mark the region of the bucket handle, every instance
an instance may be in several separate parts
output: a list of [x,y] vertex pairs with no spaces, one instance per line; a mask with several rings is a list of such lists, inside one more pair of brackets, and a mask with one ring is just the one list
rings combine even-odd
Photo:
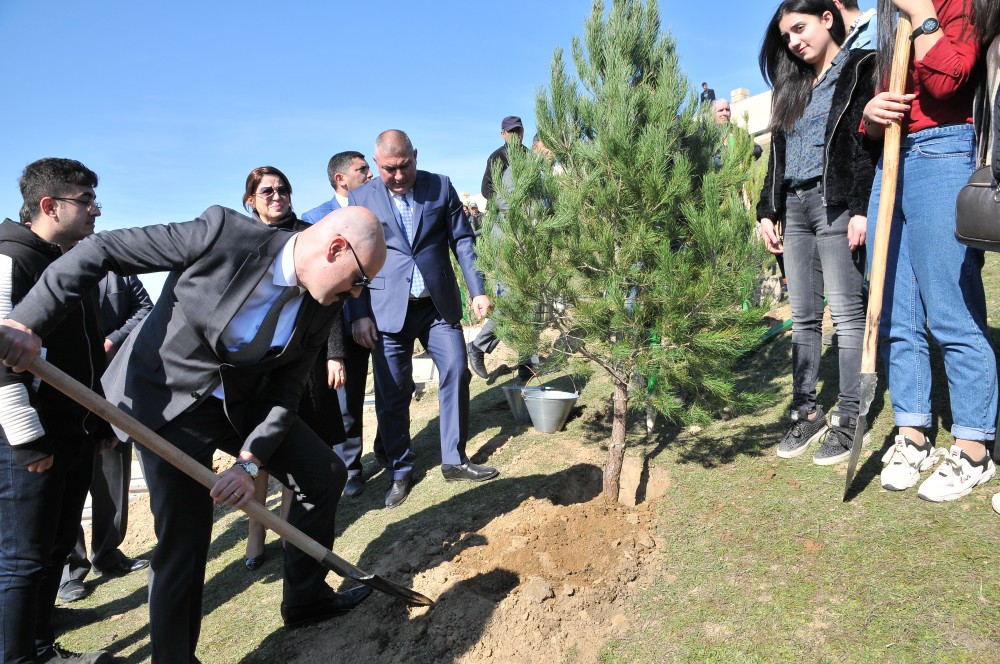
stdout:
[[[534,370],[533,365],[528,365],[528,368],[532,375],[526,380],[524,387],[527,388],[529,382],[534,378],[538,377],[540,374]],[[572,373],[567,371],[565,374],[570,380],[573,387],[574,392],[579,395],[580,391],[576,385]]]

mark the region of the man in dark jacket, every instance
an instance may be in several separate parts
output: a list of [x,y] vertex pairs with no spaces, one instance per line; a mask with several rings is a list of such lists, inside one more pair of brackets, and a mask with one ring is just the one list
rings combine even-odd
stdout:
[[[132,444],[124,442],[104,451],[95,458],[91,492],[91,556],[88,560],[84,532],[81,526],[76,544],[65,565],[58,594],[60,601],[71,602],[83,598],[87,591],[83,582],[92,568],[103,576],[121,576],[148,567],[148,560],[128,558],[119,548],[125,537],[128,521],[128,500],[131,476]],[[99,288],[101,329],[104,336],[104,351],[109,362],[132,330],[136,328],[154,306],[138,276],[120,276],[111,271],[101,283]]]
[[509,167],[508,146],[512,143],[512,139],[516,138],[515,145],[521,149],[526,149],[523,145],[524,130],[521,118],[517,116],[507,116],[502,120],[500,134],[504,141],[504,144],[492,152],[488,158],[486,167],[481,185],[481,193],[489,202],[495,194],[492,178],[492,170],[495,164],[499,162],[501,173]]
[[[37,382],[31,374],[0,370],[0,474],[4,479],[0,484],[0,587],[5,588],[0,603],[0,660],[7,661],[51,662],[66,659],[87,663],[111,661],[106,651],[81,654],[67,652],[55,643],[52,619],[62,566],[75,543],[99,442],[112,434],[106,424],[47,384]],[[0,226],[0,311],[5,317],[39,279],[46,268],[79,241],[92,234],[100,208],[94,193],[99,178],[78,161],[48,158],[28,164],[19,181],[22,197],[21,224],[7,219]],[[48,361],[91,389],[101,391],[100,378],[105,362],[97,310],[96,288],[69,312],[47,337],[42,352]]]
[[[493,186],[492,173],[495,164],[500,164],[500,172],[509,178],[509,161],[508,148],[512,145],[519,149],[526,150],[523,144],[524,128],[519,116],[507,116],[502,120],[500,133],[505,143],[491,154],[488,159],[481,187],[481,192],[493,210],[506,213],[507,203],[497,196]],[[485,365],[485,355],[490,353],[499,345],[499,340],[494,333],[495,326],[492,320],[487,319],[479,333],[466,347],[471,369],[479,378],[488,379],[489,375]],[[520,380],[526,380],[533,374],[525,363],[518,366]],[[479,221],[480,229],[473,228],[477,234],[481,232],[481,221]]]

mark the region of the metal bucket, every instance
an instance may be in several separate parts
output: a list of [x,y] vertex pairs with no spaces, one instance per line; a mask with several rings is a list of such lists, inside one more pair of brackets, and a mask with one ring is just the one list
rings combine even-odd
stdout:
[[523,397],[523,391],[538,391],[539,387],[527,387],[523,385],[514,384],[509,386],[503,386],[504,394],[515,420],[521,424],[532,424],[532,420],[530,415],[527,410]]
[[553,433],[562,429],[571,411],[579,397],[579,393],[554,390],[528,390],[523,393],[523,399],[535,429],[543,433]]

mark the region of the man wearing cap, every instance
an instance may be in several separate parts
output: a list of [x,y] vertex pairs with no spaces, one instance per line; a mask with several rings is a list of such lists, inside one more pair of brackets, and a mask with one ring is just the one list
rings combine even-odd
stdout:
[[[502,212],[506,211],[506,203],[495,196],[492,177],[494,165],[499,162],[501,174],[509,169],[508,147],[512,145],[517,149],[527,150],[523,145],[524,128],[519,116],[506,116],[501,123],[501,136],[504,140],[504,144],[493,152],[488,158],[480,192],[494,207]],[[499,339],[494,335],[495,324],[487,318],[478,336],[466,345],[472,371],[481,378],[486,379],[490,376],[485,365],[485,355],[491,353],[499,343]],[[525,363],[518,366],[519,379],[525,380],[533,374]]]
[[482,230],[482,221],[483,215],[475,201],[469,203],[469,220],[474,232],[478,237]]
[[[521,149],[526,149],[523,145],[524,130],[520,116],[506,116],[502,121],[500,134],[504,141],[503,145],[496,149],[488,158],[486,167],[481,186],[481,193],[488,201],[492,199],[495,193],[492,180],[492,169],[496,162],[502,163],[501,172],[509,167],[508,146],[512,143]],[[516,143],[511,139],[516,138]]]

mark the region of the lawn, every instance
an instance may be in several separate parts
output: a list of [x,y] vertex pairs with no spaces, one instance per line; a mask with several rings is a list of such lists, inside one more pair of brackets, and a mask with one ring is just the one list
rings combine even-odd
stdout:
[[[473,378],[469,452],[502,470],[501,479],[475,486],[443,483],[438,472],[436,391],[428,390],[413,410],[414,445],[420,453],[415,491],[404,505],[391,512],[380,507],[389,480],[376,475],[359,499],[341,501],[337,554],[441,599],[431,612],[405,611],[393,599],[375,596],[357,613],[309,630],[289,633],[280,628],[280,543],[269,539],[267,564],[254,575],[242,566],[245,516],[218,509],[206,585],[205,617],[198,655],[203,663],[311,661],[402,662],[547,661],[578,662],[757,661],[878,662],[1000,662],[1000,579],[995,571],[1000,541],[1000,517],[991,510],[988,498],[1000,489],[997,479],[955,503],[933,504],[918,500],[914,491],[888,493],[879,487],[880,456],[894,435],[883,380],[873,405],[872,444],[863,452],[855,498],[843,503],[845,465],[817,468],[808,459],[777,460],[773,449],[784,430],[790,387],[790,343],[787,335],[761,349],[740,368],[743,386],[772,395],[768,409],[688,430],[660,423],[649,438],[643,435],[642,414],[635,410],[627,455],[649,475],[656,470],[670,477],[662,497],[606,517],[623,526],[648,523],[657,545],[640,556],[635,578],[617,579],[621,591],[598,596],[617,608],[603,614],[598,600],[586,610],[568,611],[568,590],[526,605],[534,581],[499,544],[506,519],[523,513],[525,539],[539,538],[554,503],[550,489],[558,478],[581,489],[571,501],[584,506],[594,495],[580,478],[603,461],[610,422],[605,415],[612,388],[599,374],[576,378],[582,397],[565,431],[548,436],[514,423],[500,389],[509,376],[492,384]],[[145,579],[139,576],[90,582],[91,596],[57,612],[64,643],[75,650],[106,647],[130,663],[149,661]],[[127,553],[147,556],[153,544],[147,506],[135,502]],[[938,446],[949,447],[947,396],[938,360],[934,398],[941,419],[933,437]],[[827,348],[820,401],[830,410],[836,397],[835,348]],[[478,614],[468,596],[456,594],[469,575],[491,588],[474,596],[488,607]],[[535,655],[511,656],[495,634],[500,624],[507,640],[535,644]],[[987,294],[1000,294],[1000,267],[992,254],[987,261]],[[600,643],[593,651],[576,645],[552,652],[551,645],[587,634]],[[991,327],[1000,322],[1000,298],[990,298]],[[335,641],[368,650],[322,650]],[[407,639],[413,655],[401,655],[393,643]],[[569,385],[566,375],[545,377],[560,387]],[[560,606],[555,628],[544,616]],[[366,471],[375,472],[373,457],[366,455]],[[542,642],[536,631],[556,630]],[[522,634],[512,616],[524,617]]]

